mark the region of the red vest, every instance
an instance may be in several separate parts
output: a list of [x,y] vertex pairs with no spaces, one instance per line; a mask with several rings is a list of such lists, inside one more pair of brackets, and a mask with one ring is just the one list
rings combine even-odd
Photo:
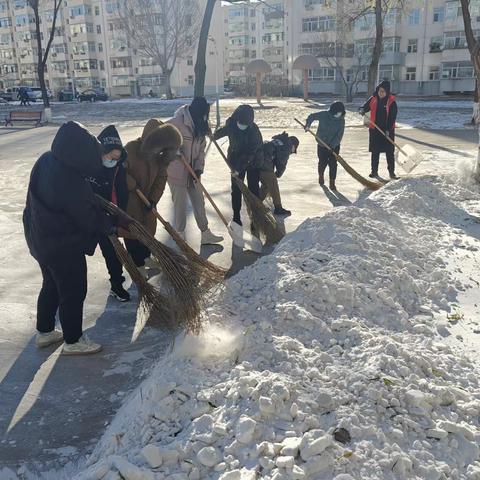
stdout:
[[[370,106],[370,121],[376,123],[376,116],[378,105],[378,98],[375,94],[371,98],[369,106]],[[395,102],[395,98],[393,95],[389,95],[387,101],[386,107],[387,113],[387,120],[389,115],[391,105]],[[375,129],[375,128],[371,122],[369,128],[371,129]],[[392,127],[395,128],[395,125]]]

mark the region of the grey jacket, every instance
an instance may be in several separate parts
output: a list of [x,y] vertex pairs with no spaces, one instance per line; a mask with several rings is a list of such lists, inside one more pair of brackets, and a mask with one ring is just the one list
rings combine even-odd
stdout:
[[306,122],[306,126],[310,127],[313,122],[317,120],[319,121],[317,132],[317,136],[333,149],[340,146],[344,133],[345,125],[345,121],[344,117],[336,118],[328,111],[323,111],[309,115]]

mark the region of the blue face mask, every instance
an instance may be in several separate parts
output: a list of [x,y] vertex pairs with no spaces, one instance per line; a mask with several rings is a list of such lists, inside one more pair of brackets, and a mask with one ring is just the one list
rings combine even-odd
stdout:
[[103,158],[102,162],[103,166],[107,168],[113,168],[117,165],[118,161],[116,160],[104,160]]

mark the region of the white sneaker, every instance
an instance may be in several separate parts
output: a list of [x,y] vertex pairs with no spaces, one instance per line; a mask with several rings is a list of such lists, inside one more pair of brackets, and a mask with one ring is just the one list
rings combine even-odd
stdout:
[[53,330],[53,331],[46,333],[37,332],[35,343],[38,348],[43,348],[56,343],[63,341],[63,332],[59,330]]
[[102,346],[99,344],[93,342],[84,334],[76,343],[72,344],[64,344],[62,354],[67,355],[84,355],[93,354],[98,352],[102,350]]
[[201,233],[201,244],[204,245],[218,244],[224,240],[225,239],[221,236],[216,235],[211,232],[210,229],[208,229],[202,232]]

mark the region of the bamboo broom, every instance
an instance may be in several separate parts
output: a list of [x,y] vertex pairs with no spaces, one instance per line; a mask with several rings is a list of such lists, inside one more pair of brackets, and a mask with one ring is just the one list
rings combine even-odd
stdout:
[[383,186],[383,184],[377,182],[373,182],[365,178],[357,172],[338,154],[327,144],[321,139],[310,129],[306,129],[306,126],[302,122],[295,118],[294,120],[313,136],[314,136],[318,144],[329,150],[335,157],[336,159],[349,174],[355,179],[366,187],[372,190],[377,190]]
[[198,274],[184,256],[158,241],[136,220],[131,217],[114,204],[97,195],[97,200],[106,211],[113,215],[123,216],[129,219],[131,223],[128,229],[132,236],[149,249],[166,278],[165,293],[174,307],[172,311],[179,328],[192,333],[198,333],[201,328],[200,314],[202,299],[207,292],[201,288],[199,281]]
[[279,242],[285,234],[285,230],[276,220],[272,213],[264,204],[260,199],[251,192],[239,176],[232,169],[225,154],[214,138],[212,136],[212,141],[226,163],[230,170],[231,175],[241,192],[251,216],[253,226],[257,228],[260,233],[264,236],[267,244],[274,244]]
[[189,245],[178,233],[159,213],[156,208],[151,206],[150,202],[140,190],[136,188],[136,193],[142,201],[147,207],[151,208],[157,218],[171,237],[179,247],[187,259],[195,269],[198,277],[201,284],[202,288],[208,289],[223,281],[227,272],[226,270],[219,267],[201,257],[196,251],[192,249]]

